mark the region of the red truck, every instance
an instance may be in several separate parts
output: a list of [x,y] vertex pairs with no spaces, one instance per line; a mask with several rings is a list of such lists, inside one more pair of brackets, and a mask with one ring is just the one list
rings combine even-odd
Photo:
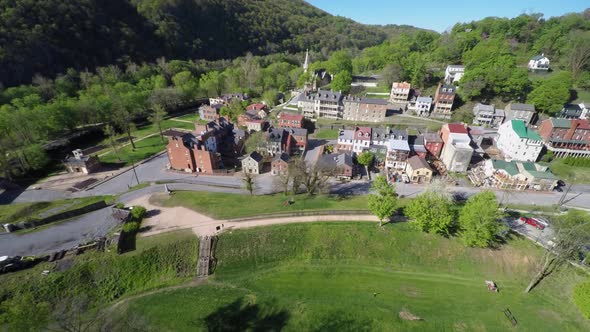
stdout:
[[548,223],[545,221],[539,218],[520,217],[520,219],[519,220],[523,222],[541,230],[548,226]]

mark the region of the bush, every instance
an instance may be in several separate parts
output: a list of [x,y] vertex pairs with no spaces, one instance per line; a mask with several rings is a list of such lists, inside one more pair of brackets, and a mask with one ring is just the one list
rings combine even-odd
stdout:
[[115,206],[115,208],[122,209],[126,206],[122,203],[117,203]]
[[139,223],[137,222],[132,221],[124,224],[122,228],[123,232],[128,233],[136,233],[139,229]]
[[577,285],[574,289],[574,301],[576,305],[583,314],[586,317],[590,319],[590,282],[585,282],[587,283],[582,283]]
[[131,210],[131,215],[133,220],[139,222],[141,222],[147,211],[146,208],[145,208],[141,206],[134,206]]

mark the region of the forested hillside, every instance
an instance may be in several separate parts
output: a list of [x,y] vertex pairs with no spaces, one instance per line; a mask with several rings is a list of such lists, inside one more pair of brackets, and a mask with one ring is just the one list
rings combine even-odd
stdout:
[[268,54],[281,52],[298,52],[309,48],[326,53],[341,48],[363,48],[381,43],[390,35],[402,31],[410,31],[414,28],[393,26],[381,27],[362,25],[348,19],[333,16],[300,0],[73,0],[14,0],[0,2],[0,82],[5,86],[28,83],[36,73],[51,77],[69,68],[94,70],[95,66],[133,62],[152,61],[161,56],[176,59],[229,59],[244,55],[248,51],[257,54]]

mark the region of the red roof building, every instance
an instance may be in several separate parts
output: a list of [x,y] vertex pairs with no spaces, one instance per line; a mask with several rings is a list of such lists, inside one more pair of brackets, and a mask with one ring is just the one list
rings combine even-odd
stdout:
[[283,112],[278,117],[278,125],[279,127],[290,128],[303,128],[303,126],[304,116],[300,114],[295,114]]

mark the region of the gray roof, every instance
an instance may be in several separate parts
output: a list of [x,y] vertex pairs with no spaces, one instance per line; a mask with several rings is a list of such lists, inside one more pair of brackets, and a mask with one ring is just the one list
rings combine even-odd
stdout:
[[579,105],[575,104],[566,104],[562,110],[560,114],[560,116],[564,117],[573,118],[579,118],[582,114],[582,109]]
[[425,141],[438,142],[442,142],[442,138],[436,133],[426,133],[422,135],[424,137]]
[[344,103],[345,102],[352,102],[370,104],[383,105],[387,105],[388,101],[384,99],[373,98],[369,98],[352,96],[347,96],[343,98]]
[[307,136],[307,129],[303,128],[279,128],[279,130],[282,130],[290,134],[300,136]]
[[420,156],[414,156],[410,158],[409,157],[408,162],[414,170],[421,168],[426,168],[431,170],[431,168],[429,164],[424,159],[419,157]]
[[372,131],[372,140],[388,140],[390,136],[391,130],[383,128],[373,128]]
[[[442,84],[439,90],[439,93],[444,94],[454,94],[456,91],[456,87],[452,85]],[[443,91],[443,89],[446,89],[446,91]]]
[[494,106],[492,105],[488,105],[479,103],[475,105],[474,110],[474,111],[476,110],[488,112],[494,112]]
[[529,104],[515,103],[510,103],[512,104],[507,105],[506,109],[514,110],[523,111],[535,112],[535,108],[534,105]]
[[430,97],[418,97],[416,100],[416,102],[431,103],[432,103],[432,98]]
[[533,57],[532,56],[532,60],[537,61],[542,59],[546,57],[543,55],[537,55]]
[[329,101],[341,101],[342,99],[342,94],[339,92],[330,91],[324,90],[319,90],[316,94],[312,94],[304,97],[303,100],[307,100],[314,101],[312,100]]
[[404,130],[394,129],[390,131],[390,135],[392,138],[406,140],[408,139],[408,132]]
[[340,130],[339,135],[339,139],[346,139],[350,140],[354,139],[354,130]]
[[447,68],[458,69],[463,69],[466,67],[462,65],[448,65]]
[[395,139],[390,139],[388,148],[391,150],[397,150],[406,151],[410,151],[410,148],[407,140]]
[[284,133],[284,130],[281,128],[271,128],[268,133],[268,139],[271,141],[278,141],[278,142],[282,141]]
[[330,154],[322,155],[318,163],[320,167],[335,167],[346,166],[351,167],[353,166],[352,157],[349,153],[341,153],[339,154]]

